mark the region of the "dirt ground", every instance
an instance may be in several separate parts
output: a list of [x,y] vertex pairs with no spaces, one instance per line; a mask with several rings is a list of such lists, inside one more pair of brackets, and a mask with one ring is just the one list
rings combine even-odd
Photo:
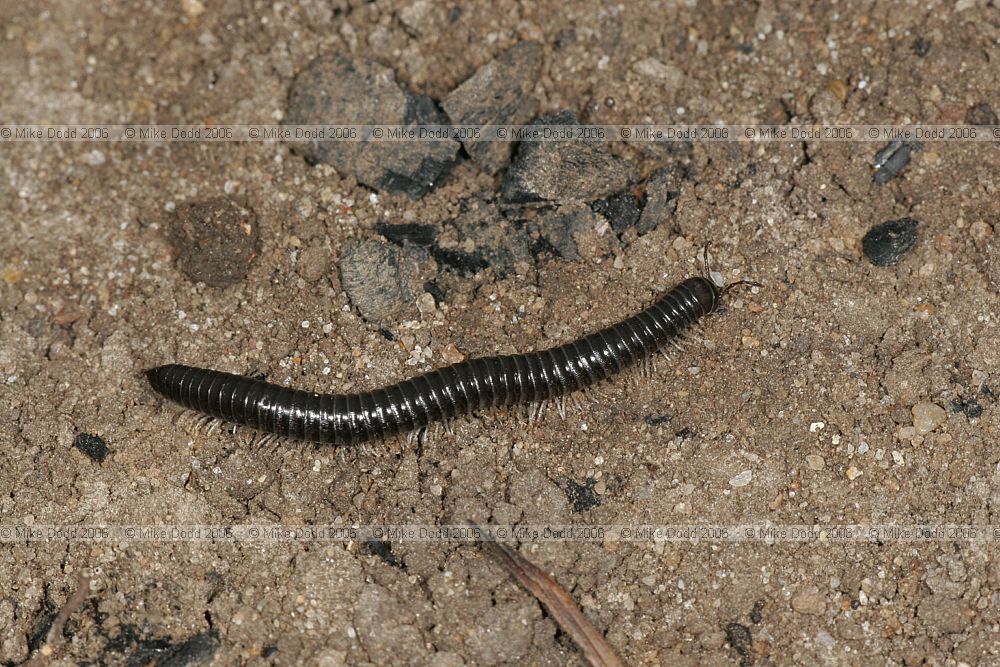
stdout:
[[[471,197],[498,190],[498,180],[464,159],[436,189],[419,199],[371,191],[327,166],[312,167],[282,143],[4,143],[0,149],[0,487],[1,524],[451,523],[724,524],[1000,524],[998,252],[1000,144],[927,143],[900,175],[883,185],[872,181],[873,143],[693,143],[688,152],[611,146],[645,175],[670,162],[687,170],[674,216],[643,237],[594,236],[574,262],[542,254],[507,275],[440,273],[437,301],[383,330],[360,317],[342,287],[336,261],[348,242],[377,238],[375,224],[407,221],[442,226]],[[543,44],[543,71],[534,91],[541,113],[573,110],[584,123],[962,122],[977,104],[1000,108],[1000,10],[977,0],[898,7],[891,3],[610,3],[252,2],[248,0],[114,3],[67,1],[0,5],[0,120],[5,123],[273,123],[282,119],[292,79],[317,55],[334,52],[387,65],[405,89],[440,99],[505,49],[529,38]],[[141,543],[0,541],[0,665],[25,662],[84,575],[91,588],[54,656],[57,664],[575,665],[583,658],[537,602],[474,546],[427,543]],[[994,542],[955,539],[923,542],[523,542],[519,550],[563,584],[627,664],[996,664],[1000,659],[1000,567]],[[759,279],[765,289],[735,294],[694,344],[647,378],[631,374],[603,387],[583,411],[534,422],[503,412],[467,420],[421,444],[393,440],[350,452],[296,445],[258,448],[231,434],[185,429],[140,371],[173,361],[243,373],[262,371],[273,381],[326,392],[379,386],[438,365],[449,344],[468,356],[527,351],[563,342],[634,313],[679,279],[698,273],[697,251],[708,239],[724,276]],[[168,229],[177,206],[218,197],[238,198],[257,214],[260,243],[246,278],[225,289],[190,281],[178,268]],[[874,224],[905,217],[919,220],[917,245],[895,266],[873,266],[861,253],[861,238]],[[110,451],[101,463],[73,446],[80,434],[97,435]]]

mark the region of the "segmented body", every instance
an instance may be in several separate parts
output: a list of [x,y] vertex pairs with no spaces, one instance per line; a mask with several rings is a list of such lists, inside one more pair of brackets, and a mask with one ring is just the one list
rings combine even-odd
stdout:
[[542,351],[472,359],[438,369],[373,391],[353,394],[320,394],[286,387],[230,373],[173,364],[147,370],[148,381],[156,391],[179,404],[220,419],[278,435],[326,444],[353,444],[410,431],[475,410],[541,401],[586,388],[652,355],[693,324],[718,307],[723,291],[706,277],[692,277],[678,284],[645,310],[614,325],[568,343]]

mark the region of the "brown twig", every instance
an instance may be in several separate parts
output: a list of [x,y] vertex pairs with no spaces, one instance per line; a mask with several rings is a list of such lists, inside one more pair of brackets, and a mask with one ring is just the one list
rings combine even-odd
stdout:
[[589,621],[569,594],[552,578],[513,549],[497,542],[485,541],[481,543],[486,553],[511,574],[533,595],[542,603],[556,622],[573,640],[581,649],[586,659],[595,667],[624,667],[622,663],[604,637]]
[[63,641],[63,631],[66,623],[71,615],[77,611],[84,602],[90,589],[90,580],[81,573],[78,577],[76,590],[72,594],[55,617],[46,636],[46,640],[25,663],[22,663],[22,667],[39,667],[49,662],[58,647]]

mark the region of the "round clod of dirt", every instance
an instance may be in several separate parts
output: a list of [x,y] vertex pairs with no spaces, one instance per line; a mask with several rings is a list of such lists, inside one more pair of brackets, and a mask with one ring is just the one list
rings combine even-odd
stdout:
[[862,249],[865,256],[876,266],[887,266],[897,264],[907,252],[916,244],[918,221],[911,218],[902,218],[884,222],[874,226],[865,235],[862,241]]
[[188,279],[214,287],[224,287],[243,281],[257,253],[259,234],[256,216],[252,210],[226,198],[218,198],[202,201],[185,203],[178,206],[168,233],[176,254],[178,268]]

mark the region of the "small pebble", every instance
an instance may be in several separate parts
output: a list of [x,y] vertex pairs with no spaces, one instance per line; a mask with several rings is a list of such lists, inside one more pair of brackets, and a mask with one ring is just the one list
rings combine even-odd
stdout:
[[637,224],[640,218],[641,210],[635,195],[628,191],[621,191],[603,199],[597,200],[591,203],[591,209],[609,221],[613,229],[620,233]]
[[998,125],[998,118],[996,114],[988,103],[982,102],[968,108],[965,119],[969,125],[978,126],[993,126]]
[[94,461],[98,463],[102,463],[108,455],[109,450],[103,439],[98,436],[85,433],[79,433],[74,440],[73,446]]
[[441,354],[442,358],[446,363],[451,364],[458,363],[462,361],[467,357],[458,349],[454,343],[450,343],[444,347]]
[[825,611],[825,601],[823,596],[817,591],[810,588],[798,590],[792,598],[790,602],[792,609],[799,613],[813,615],[822,615]]
[[806,461],[809,468],[816,471],[821,470],[825,467],[825,459],[819,455],[812,454],[806,456]]
[[909,163],[913,152],[921,149],[923,145],[918,142],[904,142],[900,139],[896,139],[876,153],[873,163],[875,170],[873,177],[874,182],[881,185],[896,177]]
[[407,254],[406,250],[382,241],[350,241],[342,251],[340,258],[341,283],[351,302],[366,320],[374,322],[390,321],[412,308],[416,300],[413,287],[420,282],[415,263]]
[[311,283],[320,280],[329,272],[330,254],[329,250],[325,246],[317,244],[305,248],[301,253],[298,264],[297,271],[304,280]]
[[911,48],[918,57],[925,57],[930,51],[933,44],[931,41],[922,37],[918,37],[911,46]]
[[929,402],[920,402],[912,407],[913,425],[917,433],[922,434],[929,433],[945,422],[947,416],[945,410],[936,404]]
[[986,242],[993,235],[993,229],[989,224],[981,220],[977,220],[970,225],[969,232],[974,240],[980,243]]
[[852,481],[863,474],[862,471],[855,466],[851,464],[846,471],[846,475],[848,479]]
[[862,240],[862,248],[866,257],[876,266],[888,266],[898,263],[907,252],[916,244],[918,221],[911,218],[903,218],[896,220],[892,220],[881,223],[871,228]]
[[725,631],[726,633],[726,639],[730,646],[742,655],[749,655],[753,647],[753,642],[751,633],[748,627],[739,623],[732,622],[726,625]]
[[181,0],[180,4],[183,11],[189,18],[195,18],[205,12],[205,5],[199,0]]
[[87,163],[92,166],[99,166],[105,163],[106,157],[102,151],[96,149],[87,153],[84,158]]
[[436,306],[434,298],[429,292],[422,292],[417,298],[416,303],[419,311],[424,314],[429,314],[434,313]]
[[748,469],[741,472],[729,480],[729,485],[735,488],[746,486],[752,481],[752,471]]

